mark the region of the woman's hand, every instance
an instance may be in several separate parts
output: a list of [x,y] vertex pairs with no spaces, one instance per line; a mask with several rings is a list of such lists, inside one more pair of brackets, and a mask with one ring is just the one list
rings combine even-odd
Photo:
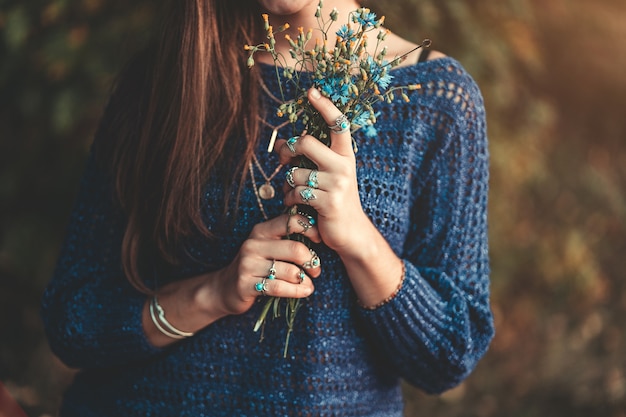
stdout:
[[[319,234],[323,242],[340,256],[345,266],[353,286],[362,304],[368,306],[376,305],[397,290],[402,278],[402,262],[364,212],[360,201],[356,171],[356,159],[353,150],[350,129],[337,129],[338,131],[331,129],[331,146],[327,147],[315,138],[307,135],[285,141],[277,141],[275,148],[280,157],[280,162],[284,164],[295,163],[294,156],[305,155],[318,166],[318,170],[313,171],[301,168],[290,171],[285,189],[285,204],[290,205],[307,203],[318,212],[318,224]],[[342,115],[340,111],[329,99],[322,97],[318,90],[310,89],[308,93],[309,100],[320,113],[329,126],[334,126]]]
[[[291,298],[303,298],[309,296],[314,290],[313,282],[306,277],[318,277],[321,270],[318,263],[316,267],[309,264],[315,255],[301,242],[281,239],[287,234],[287,226],[291,232],[301,232],[315,242],[320,242],[318,230],[313,226],[303,228],[301,224],[308,221],[304,216],[284,214],[273,219],[256,225],[230,265],[221,272],[222,278],[214,281],[220,286],[216,291],[208,286],[211,293],[206,295],[207,300],[213,298],[210,294],[219,294],[224,314],[241,314],[249,309],[257,297],[263,293],[272,296]],[[256,287],[264,282],[266,288],[260,292]]]
[[[300,136],[293,144],[283,140],[277,141],[275,148],[280,157],[280,162],[284,164],[294,164],[297,155],[305,155],[318,166],[317,179],[311,177],[311,169],[298,169],[291,171],[293,180],[285,188],[285,204],[290,205],[307,203],[317,210],[319,218],[319,232],[324,244],[341,254],[348,254],[363,244],[366,233],[373,233],[373,225],[362,209],[358,189],[356,170],[356,161],[349,128],[342,132],[331,131],[331,144],[329,148],[310,135]],[[312,88],[308,93],[309,100],[329,125],[334,125],[341,112],[329,99],[321,96],[318,90]],[[307,193],[312,193],[313,199],[306,200]],[[312,179],[314,180],[312,184],[306,184]]]
[[[223,269],[184,280],[175,282],[161,288],[157,294],[159,303],[166,313],[168,321],[175,327],[186,332],[194,332],[201,329],[227,315],[242,314],[251,308],[258,296],[263,295],[293,298],[303,298],[308,296],[315,290],[311,279],[320,275],[321,269],[319,262],[312,262],[317,255],[300,242],[282,239],[289,229],[291,233],[302,233],[315,242],[321,242],[317,228],[309,223],[305,216],[298,214],[285,214],[256,225],[232,262]],[[159,331],[153,323],[149,313],[149,299],[144,306],[143,323],[149,341],[156,346],[165,346],[175,341]]]

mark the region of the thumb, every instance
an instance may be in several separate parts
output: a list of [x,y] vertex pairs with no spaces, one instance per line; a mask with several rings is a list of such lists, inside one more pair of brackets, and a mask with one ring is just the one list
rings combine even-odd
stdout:
[[[308,97],[309,101],[320,114],[328,125],[331,126],[335,125],[339,117],[343,116],[342,112],[337,108],[329,98],[322,96],[319,90],[315,88],[311,88],[308,92]],[[354,154],[350,130],[349,128],[341,133],[336,132],[331,129],[331,149],[341,155],[348,156]]]

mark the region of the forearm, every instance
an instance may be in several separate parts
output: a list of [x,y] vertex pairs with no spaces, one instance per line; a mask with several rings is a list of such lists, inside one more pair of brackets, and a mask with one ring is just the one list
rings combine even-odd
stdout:
[[[229,314],[225,309],[219,295],[220,291],[219,287],[222,271],[218,271],[193,277],[184,280],[171,283],[157,290],[155,296],[158,301],[158,305],[162,308],[168,323],[183,332],[194,333],[202,329]],[[151,305],[153,297],[148,297],[143,307],[142,322],[144,331],[149,342],[156,347],[163,347],[174,343],[180,340],[167,335],[157,327],[156,321],[163,330],[164,326],[158,318],[157,311],[151,311]]]
[[369,220],[365,219],[359,229],[358,237],[353,244],[349,245],[345,249],[338,252],[345,266],[353,287],[361,304],[368,307],[375,306],[388,298],[397,291],[403,277],[403,262],[393,251],[386,240]]
[[[199,300],[207,296],[204,286],[208,275],[200,275],[185,280],[172,283],[160,289],[155,296],[164,312],[168,322],[181,331],[194,333],[222,317],[217,311],[207,311],[201,307]],[[143,307],[142,324],[146,337],[151,344],[158,347],[163,347],[173,343],[178,340],[168,336],[154,324],[156,319],[158,323],[158,315],[151,306],[152,297],[148,297]]]

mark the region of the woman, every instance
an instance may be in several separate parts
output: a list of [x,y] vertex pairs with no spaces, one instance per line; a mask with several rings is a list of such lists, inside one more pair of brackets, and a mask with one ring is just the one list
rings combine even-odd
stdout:
[[[408,104],[401,100],[375,108],[379,115],[375,133],[354,132],[361,149],[355,157],[349,131],[335,128],[330,149],[310,136],[276,141],[273,154],[265,151],[273,129],[283,138],[291,136],[290,127],[274,114],[279,88],[270,58],[248,71],[242,46],[263,38],[262,11],[274,22],[288,21],[292,27],[318,27],[314,16],[318,0],[268,0],[229,2],[214,0],[173,0],[158,44],[137,57],[121,75],[98,131],[58,265],[43,302],[43,317],[52,349],[67,365],[81,369],[64,397],[61,416],[277,416],[281,415],[402,416],[401,378],[429,393],[439,393],[463,381],[483,355],[494,333],[489,298],[486,212],[488,161],[483,102],[476,84],[455,60],[433,52],[427,61],[415,51],[392,73],[398,86],[418,82],[423,86]],[[253,327],[267,296],[302,299],[286,358],[282,358],[286,329],[282,320],[266,321],[261,342]],[[330,101],[311,88],[308,98],[331,127],[341,114]],[[360,5],[353,0],[326,0],[324,8],[345,17]],[[400,55],[416,46],[392,34],[386,40],[390,56]],[[306,168],[286,171],[303,154],[318,165],[317,178]],[[290,229],[315,241],[314,252],[298,241],[282,239]],[[285,209],[305,202],[318,211],[317,223],[300,209],[287,214]],[[280,39],[276,49],[288,56],[289,45]]]

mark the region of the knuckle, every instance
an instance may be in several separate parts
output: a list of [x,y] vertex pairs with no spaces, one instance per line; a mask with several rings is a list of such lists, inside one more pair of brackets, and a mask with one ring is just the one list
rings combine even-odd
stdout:
[[295,265],[291,264],[287,267],[285,272],[288,277],[292,280],[299,279],[297,278],[300,271],[300,268]]
[[306,246],[302,243],[294,240],[290,240],[288,244],[288,248],[289,252],[295,254],[293,255],[298,256],[305,250]]
[[325,207],[327,211],[332,213],[336,212],[340,210],[342,206],[342,199],[335,195],[329,197]]
[[257,223],[259,224],[254,225],[251,231],[250,235],[251,237],[255,236],[259,236],[261,235],[262,223]]
[[248,239],[242,243],[240,250],[240,253],[245,256],[250,254],[254,252],[254,247],[256,246],[253,240],[252,239]]
[[349,174],[346,172],[342,172],[346,170],[345,169],[337,175],[336,176],[333,181],[336,187],[343,190],[347,189],[351,183],[351,181],[348,176]]
[[301,244],[298,248],[297,254],[299,262],[300,263],[306,262],[307,261],[311,259],[311,254],[310,249],[305,246],[307,245]]
[[250,271],[252,270],[254,261],[249,257],[245,256],[241,258],[239,265],[239,271],[240,275],[245,275]]

